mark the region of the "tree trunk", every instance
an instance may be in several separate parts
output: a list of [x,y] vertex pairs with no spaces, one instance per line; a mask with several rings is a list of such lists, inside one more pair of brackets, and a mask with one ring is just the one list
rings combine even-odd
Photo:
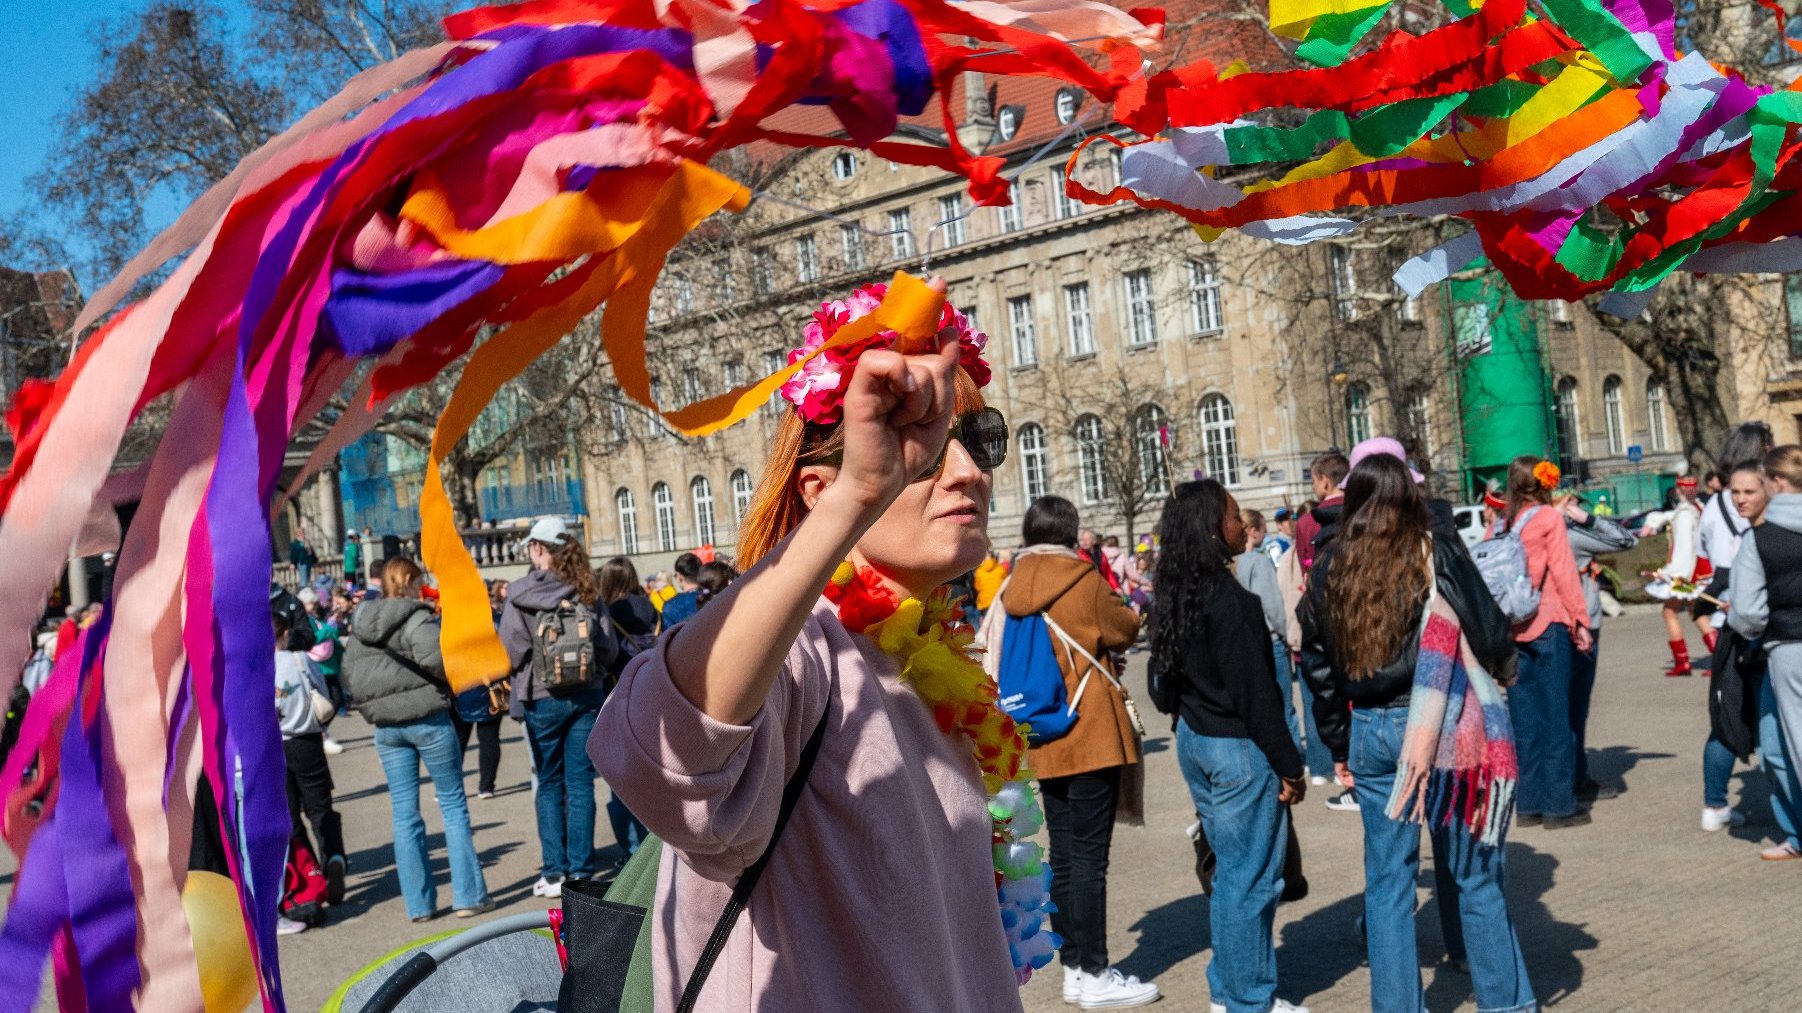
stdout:
[[455,522],[460,529],[475,527],[480,524],[482,517],[477,481],[482,465],[472,459],[458,447],[452,450],[445,460],[441,471],[452,508]]
[[1666,390],[1670,410],[1675,413],[1682,450],[1692,469],[1699,471],[1715,465],[1714,446],[1731,424],[1721,386],[1722,363],[1719,329],[1733,326],[1730,297],[1711,279],[1677,275],[1667,280],[1660,288],[1647,312],[1632,321],[1600,316],[1596,319],[1650,369]]

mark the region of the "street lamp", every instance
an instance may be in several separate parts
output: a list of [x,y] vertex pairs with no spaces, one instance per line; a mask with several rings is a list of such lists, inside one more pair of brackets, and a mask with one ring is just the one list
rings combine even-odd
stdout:
[[[1349,373],[1342,361],[1336,358],[1326,374],[1329,392],[1328,408],[1331,445],[1329,449],[1335,452],[1339,451],[1336,405],[1341,399],[1343,390],[1349,381]],[[1349,427],[1349,417],[1347,421]]]

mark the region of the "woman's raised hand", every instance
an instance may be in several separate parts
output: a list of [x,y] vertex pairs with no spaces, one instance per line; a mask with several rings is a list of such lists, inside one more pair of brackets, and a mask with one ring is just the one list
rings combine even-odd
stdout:
[[[959,347],[955,334],[940,332],[934,339],[937,348],[918,354],[875,348],[860,355],[845,396],[843,414],[844,460],[833,486],[865,509],[879,513],[892,503],[904,487],[932,466],[945,444],[956,400],[955,371],[958,367]],[[932,279],[931,286],[943,293],[943,279]]]

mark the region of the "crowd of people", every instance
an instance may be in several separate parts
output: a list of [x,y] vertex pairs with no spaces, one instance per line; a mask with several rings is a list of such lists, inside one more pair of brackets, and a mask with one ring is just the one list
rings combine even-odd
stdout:
[[[1049,958],[1060,962],[1064,1000],[1085,1010],[1146,1006],[1163,992],[1114,966],[1108,951],[1108,870],[1114,827],[1143,820],[1145,719],[1122,681],[1128,654],[1147,652],[1149,702],[1168,718],[1196,822],[1191,831],[1210,919],[1209,1008],[1226,1013],[1307,1013],[1278,994],[1275,907],[1308,891],[1291,808],[1330,783],[1329,809],[1360,815],[1364,848],[1363,910],[1354,927],[1368,945],[1373,1010],[1425,1009],[1413,920],[1424,826],[1448,964],[1469,976],[1479,1009],[1539,1008],[1504,888],[1508,830],[1580,827],[1617,790],[1588,769],[1587,726],[1609,596],[1602,561],[1668,524],[1673,549],[1647,586],[1663,599],[1675,675],[1712,674],[1700,826],[1714,832],[1744,820],[1727,799],[1733,764],[1759,758],[1784,838],[1761,857],[1799,860],[1796,749],[1802,736],[1802,446],[1776,446],[1762,424],[1736,426],[1721,452],[1719,492],[1680,478],[1672,510],[1628,524],[1585,504],[1549,461],[1521,456],[1484,498],[1484,535],[1470,546],[1395,439],[1375,438],[1311,462],[1312,501],[1263,514],[1208,477],[1175,487],[1152,535],[1122,541],[1084,527],[1077,506],[1055,495],[1031,503],[1013,552],[995,550],[987,524],[991,474],[1007,457],[1006,421],[983,403],[966,320],[948,308],[938,348],[905,354],[875,343],[795,391],[740,534],[734,566],[704,549],[645,582],[625,556],[593,566],[581,537],[555,517],[537,521],[522,542],[528,573],[490,586],[493,621],[511,668],[492,682],[456,694],[447,682],[431,578],[404,552],[374,564],[351,538],[342,579],[307,571],[297,592],[271,585],[276,707],[286,759],[292,835],[282,933],[322,926],[344,898],[348,842],[332,800],[333,720],[353,709],[370,725],[391,801],[394,862],[407,915],[417,923],[442,916],[422,812],[420,769],[431,779],[448,857],[452,914],[471,918],[495,907],[473,839],[463,771],[470,739],[477,741],[477,800],[497,792],[504,721],[518,722],[527,743],[541,864],[533,895],[556,900],[567,882],[614,876],[653,834],[660,840],[652,976],[661,1003],[688,994],[697,1010],[848,1008],[875,992],[892,1008],[977,1012],[1019,1008],[1017,985]],[[219,844],[204,790],[196,814],[195,863],[216,863]],[[71,610],[32,662],[53,658],[96,613]],[[605,868],[596,847],[599,778],[618,853]],[[756,932],[717,921],[729,895]],[[1049,849],[1016,851],[1038,824],[1040,804]],[[1699,627],[1708,662],[1690,660],[1685,623]],[[295,565],[318,569],[302,544]]]

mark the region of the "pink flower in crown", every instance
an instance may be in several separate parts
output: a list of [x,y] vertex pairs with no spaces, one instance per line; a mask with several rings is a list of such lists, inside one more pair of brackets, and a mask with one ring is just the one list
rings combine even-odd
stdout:
[[[841,420],[843,396],[858,356],[871,347],[892,347],[899,337],[893,330],[881,330],[865,340],[830,349],[812,358],[779,389],[782,396],[795,406],[805,420],[831,425]],[[887,293],[887,285],[878,283],[857,288],[847,299],[823,302],[803,329],[803,346],[788,353],[788,363],[793,364],[824,345],[845,325],[874,311]],[[987,385],[991,376],[988,364],[980,357],[989,336],[971,328],[967,316],[947,302],[941,315],[940,332],[950,331],[960,342],[960,364],[979,387]]]

